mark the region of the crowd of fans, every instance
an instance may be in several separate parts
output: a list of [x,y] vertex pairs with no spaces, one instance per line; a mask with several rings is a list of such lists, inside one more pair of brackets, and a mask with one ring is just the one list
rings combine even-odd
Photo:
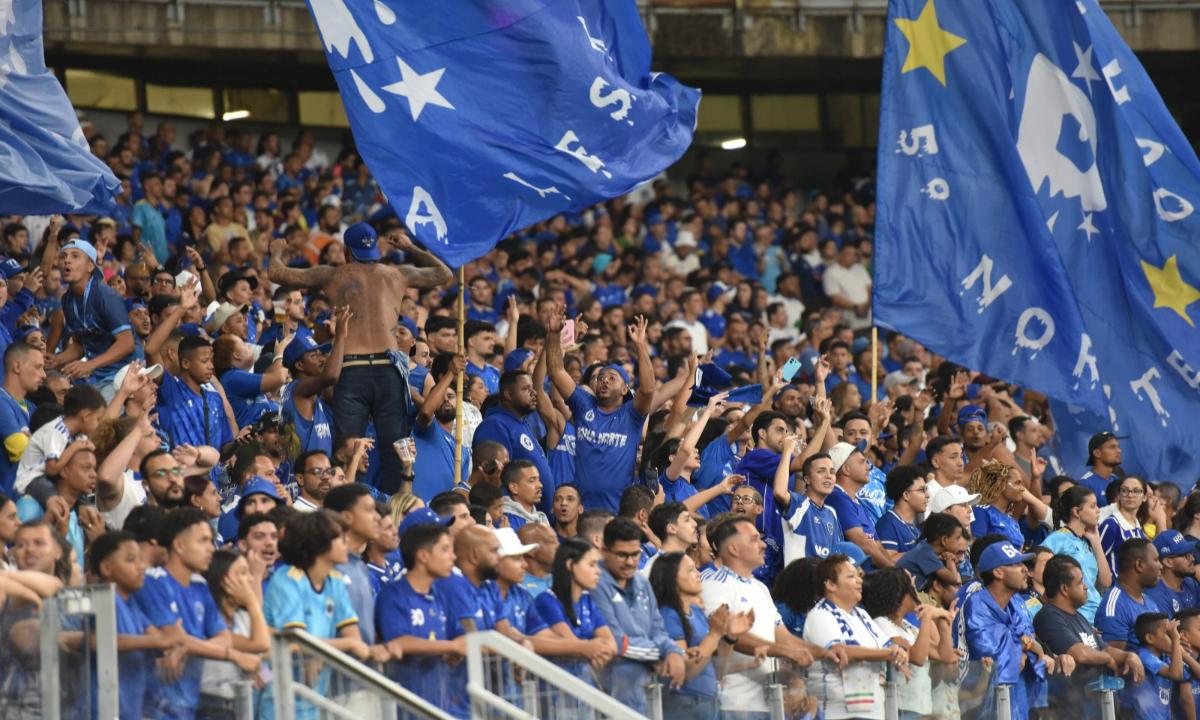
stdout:
[[[459,719],[471,716],[464,661],[467,633],[495,629],[642,713],[649,682],[664,683],[664,717],[695,720],[767,718],[769,685],[782,683],[789,718],[883,718],[886,674],[898,683],[901,718],[996,717],[995,687],[1009,686],[1013,717],[1085,717],[1099,706],[1088,679],[1122,677],[1121,712],[1136,718],[1196,717],[1193,692],[1200,694],[1200,586],[1194,578],[1200,495],[1123,473],[1119,438],[1104,432],[1092,438],[1086,476],[1045,478],[1052,422],[1043,396],[948,363],[900,333],[883,333],[876,357],[870,344],[873,199],[870,178],[840,177],[835,191],[799,190],[773,167],[715,172],[706,156],[684,184],[661,179],[631,195],[528,228],[465,268],[467,306],[459,353],[458,290],[443,267],[381,311],[373,290],[333,296],[272,281],[377,255],[379,264],[426,264],[352,147],[329,159],[304,131],[286,146],[273,131],[256,137],[219,123],[180,142],[168,121],[149,133],[136,113],[122,137],[88,139],[125,185],[109,217],[7,217],[1,268],[0,540],[7,549],[0,578],[0,706],[36,715],[39,599],[90,581],[116,585],[121,718],[233,718],[235,682],[254,682],[256,717],[274,718],[270,633],[298,627],[380,670]],[[375,361],[346,352],[352,317],[384,317],[400,364],[387,420],[377,405],[364,429],[339,427],[335,384]],[[455,379],[463,371],[461,421]],[[320,671],[303,680],[322,689]]]

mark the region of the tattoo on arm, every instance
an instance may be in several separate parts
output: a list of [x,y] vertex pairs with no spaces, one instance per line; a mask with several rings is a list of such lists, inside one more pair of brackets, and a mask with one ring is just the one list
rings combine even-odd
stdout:
[[286,285],[301,289],[319,289],[328,284],[333,277],[336,268],[330,266],[320,265],[315,267],[302,269],[286,267],[274,257],[268,271],[268,276],[273,283]]
[[407,258],[417,266],[402,265],[398,268],[408,280],[409,286],[421,289],[437,287],[453,280],[453,273],[443,262],[431,253],[414,247],[407,251]]

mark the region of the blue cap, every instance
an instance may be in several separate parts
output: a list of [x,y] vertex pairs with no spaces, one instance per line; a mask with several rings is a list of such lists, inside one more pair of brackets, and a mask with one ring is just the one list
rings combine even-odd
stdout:
[[29,267],[22,267],[18,261],[12,258],[5,258],[0,264],[0,270],[6,279],[10,279],[15,276],[28,271]]
[[624,368],[616,364],[606,364],[597,371],[597,374],[604,370],[612,370],[618,373],[628,386],[630,383],[630,379]]
[[652,225],[664,222],[664,220],[661,214],[658,210],[651,210],[646,215],[645,221],[647,225]]
[[234,513],[235,517],[239,519],[243,516],[243,506],[247,498],[253,495],[260,494],[264,494],[273,498],[278,502],[282,502],[282,499],[278,493],[275,484],[260,476],[253,476],[245,482],[242,490],[242,494]]
[[507,354],[505,358],[504,363],[504,372],[508,372],[520,369],[522,364],[534,354],[531,351],[523,349],[517,349]]
[[1158,533],[1152,543],[1158,551],[1160,558],[1174,556],[1190,554],[1197,546],[1197,541],[1185,539],[1184,535],[1175,530],[1166,530]]
[[867,562],[868,558],[864,551],[852,542],[835,542],[832,548],[833,553],[842,554],[848,557],[855,567],[860,567]]
[[713,283],[708,289],[706,293],[707,300],[711,303],[721,296],[728,292],[728,288],[719,283]]
[[37,325],[23,325],[15,330],[13,333],[13,337],[14,341],[19,342],[25,341],[29,336],[35,332],[42,332],[42,329]]
[[405,316],[401,315],[398,320],[398,324],[404,326],[410,333],[414,339],[418,337],[418,329],[414,320]]
[[146,308],[147,306],[144,300],[139,297],[131,297],[125,299],[125,304],[127,312],[131,312],[136,308]]
[[344,231],[343,243],[349,248],[356,259],[363,262],[372,262],[380,260],[381,256],[378,247],[378,238],[374,229],[365,223],[360,222],[352,225]]
[[446,526],[452,524],[455,520],[455,516],[451,515],[444,517],[439,516],[435,512],[428,508],[421,508],[411,512],[405,516],[398,529],[398,533],[401,537],[406,531],[412,527],[420,524],[435,523]]
[[597,273],[603,273],[613,260],[613,255],[606,253],[600,253],[595,256],[592,263],[593,271]]
[[983,551],[976,569],[980,573],[993,570],[999,567],[1014,565],[1024,563],[1035,556],[1031,554],[1023,554],[1009,542],[999,542],[990,546]]
[[987,413],[982,407],[972,404],[964,405],[959,411],[958,416],[958,426],[960,433],[969,422],[976,421],[980,422],[986,427],[988,422]]
[[89,243],[83,240],[77,238],[64,245],[60,250],[59,255],[73,249],[83,252],[94,264],[98,264],[97,259],[97,253],[94,247]]
[[318,345],[313,338],[311,332],[301,329],[283,351],[283,365],[289,369],[307,353],[316,350],[324,354],[330,353],[331,343]]
[[186,336],[193,337],[200,337],[204,334],[202,329],[198,323],[187,323],[179,325],[177,329]]

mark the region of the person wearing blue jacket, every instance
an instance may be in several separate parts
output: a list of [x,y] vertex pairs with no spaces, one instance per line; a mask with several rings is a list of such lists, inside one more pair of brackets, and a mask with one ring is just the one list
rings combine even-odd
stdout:
[[661,675],[671,688],[678,689],[687,678],[683,652],[667,632],[648,578],[637,572],[642,547],[643,533],[636,523],[627,518],[615,518],[603,529],[604,558],[599,585],[590,595],[610,628],[619,649],[618,657],[604,667],[602,683],[610,690],[613,697],[637,712],[647,714],[645,687],[651,679],[655,666],[661,663]]

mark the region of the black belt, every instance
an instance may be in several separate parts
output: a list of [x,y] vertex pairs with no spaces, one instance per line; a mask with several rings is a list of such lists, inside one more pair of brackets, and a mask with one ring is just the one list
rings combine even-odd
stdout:
[[388,357],[388,353],[386,351],[382,352],[365,354],[348,354],[344,355],[344,361],[356,361],[380,359],[390,361]]
[[343,367],[370,366],[389,366],[394,364],[385,351],[381,353],[362,354],[344,355]]

